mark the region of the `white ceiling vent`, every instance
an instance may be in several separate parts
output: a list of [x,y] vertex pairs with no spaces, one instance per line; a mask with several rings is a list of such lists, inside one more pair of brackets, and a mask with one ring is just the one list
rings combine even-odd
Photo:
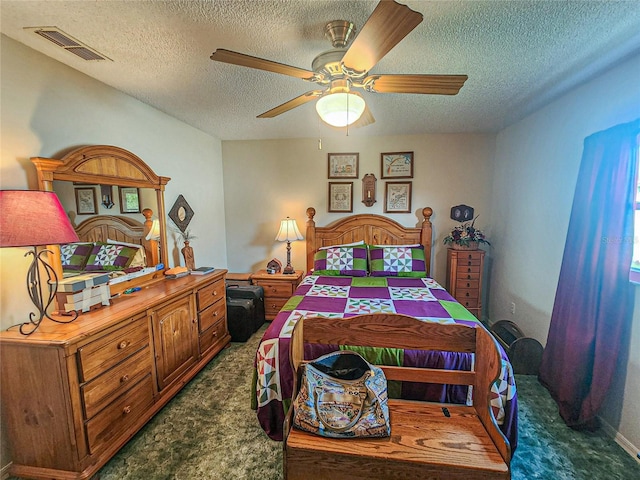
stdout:
[[99,53],[95,50],[80,42],[56,27],[25,27],[26,30],[30,30],[44,38],[85,60],[112,60],[107,57]]

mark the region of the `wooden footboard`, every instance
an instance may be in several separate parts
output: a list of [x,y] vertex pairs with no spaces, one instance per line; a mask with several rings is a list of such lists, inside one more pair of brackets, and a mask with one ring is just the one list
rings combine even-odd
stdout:
[[474,371],[463,371],[423,368],[381,366],[388,380],[467,385],[473,386],[472,405],[462,405],[404,400],[389,400],[391,434],[390,438],[364,438],[334,439],[322,437],[290,427],[291,410],[285,426],[284,463],[286,479],[334,479],[338,478],[383,479],[427,478],[434,479],[510,479],[510,449],[508,441],[499,429],[490,408],[491,386],[499,376],[501,363],[497,344],[486,328],[424,322],[402,315],[371,314],[344,319],[318,318],[300,320],[293,330],[290,357],[297,373],[305,362],[303,351],[304,343],[333,344],[475,353]]

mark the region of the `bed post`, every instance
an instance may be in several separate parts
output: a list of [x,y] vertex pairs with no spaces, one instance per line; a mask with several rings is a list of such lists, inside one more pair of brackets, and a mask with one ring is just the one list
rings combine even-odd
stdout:
[[309,272],[313,269],[314,263],[314,258],[316,243],[315,227],[315,223],[313,219],[316,213],[316,211],[313,207],[309,207],[306,211],[308,219],[306,223],[307,226],[306,231],[306,270],[305,274]]
[[422,211],[423,219],[421,226],[421,243],[424,247],[425,251],[425,257],[426,269],[427,275],[431,276],[430,267],[431,261],[432,239],[432,224],[430,220],[433,213],[433,209],[429,207],[425,207]]

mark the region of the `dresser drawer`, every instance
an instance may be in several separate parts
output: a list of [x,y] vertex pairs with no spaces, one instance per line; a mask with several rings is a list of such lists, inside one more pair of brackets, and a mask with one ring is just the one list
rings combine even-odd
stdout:
[[202,311],[198,313],[199,321],[199,332],[205,331],[215,323],[222,319],[223,321],[226,317],[226,302],[218,302],[212,305],[211,305]]
[[474,265],[470,266],[466,265],[458,265],[456,270],[457,274],[458,277],[462,277],[464,275],[471,274],[475,274],[479,275],[480,273],[480,265]]
[[221,320],[214,324],[208,329],[201,334],[199,339],[200,343],[200,354],[203,355],[208,350],[224,339],[226,336],[227,330],[226,321],[226,317],[223,317]]
[[459,299],[475,299],[479,298],[479,291],[476,287],[476,289],[457,289],[456,292],[456,299],[458,299],[458,301],[462,301]]
[[201,311],[224,297],[226,293],[225,286],[224,277],[207,286],[197,291],[197,307],[198,311]]
[[460,279],[460,277],[456,282],[456,291],[459,291],[461,289],[479,289],[479,275],[476,275],[475,278],[464,278]]
[[151,355],[149,347],[147,346],[121,363],[106,372],[85,385],[81,387],[84,404],[85,414],[85,418],[89,419],[95,415],[109,400],[121,394],[132,385],[137,383],[144,376],[151,373]]
[[109,443],[122,434],[144,414],[153,402],[153,391],[151,375],[147,375],[137,384],[116,399],[86,424],[87,439],[91,453],[95,453],[104,445]]
[[458,302],[464,306],[464,307],[469,309],[473,308],[477,308],[479,305],[479,299],[477,298],[469,298],[471,299],[463,298],[457,298]]
[[79,354],[80,370],[82,381],[88,381],[112,367],[139,350],[149,344],[149,330],[146,316],[141,316],[139,319],[128,325],[82,347],[78,350]]
[[285,298],[285,300],[292,296],[295,290],[295,286],[289,282],[276,282],[272,283],[260,281],[257,283],[264,288],[265,292],[265,296],[272,297],[281,297]]
[[281,309],[286,303],[290,297],[285,298],[271,298],[265,299],[265,315],[268,319],[271,315],[271,317],[275,317]]
[[471,253],[466,253],[462,255],[458,254],[458,265],[480,265],[482,262],[482,255],[477,252],[469,252]]

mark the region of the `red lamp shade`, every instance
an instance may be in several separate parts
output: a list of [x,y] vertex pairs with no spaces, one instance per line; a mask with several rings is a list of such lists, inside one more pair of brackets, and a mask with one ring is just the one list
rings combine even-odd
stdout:
[[75,242],[79,239],[64,210],[55,192],[15,190],[2,190],[0,194],[0,247],[13,247],[36,246],[62,244]]

